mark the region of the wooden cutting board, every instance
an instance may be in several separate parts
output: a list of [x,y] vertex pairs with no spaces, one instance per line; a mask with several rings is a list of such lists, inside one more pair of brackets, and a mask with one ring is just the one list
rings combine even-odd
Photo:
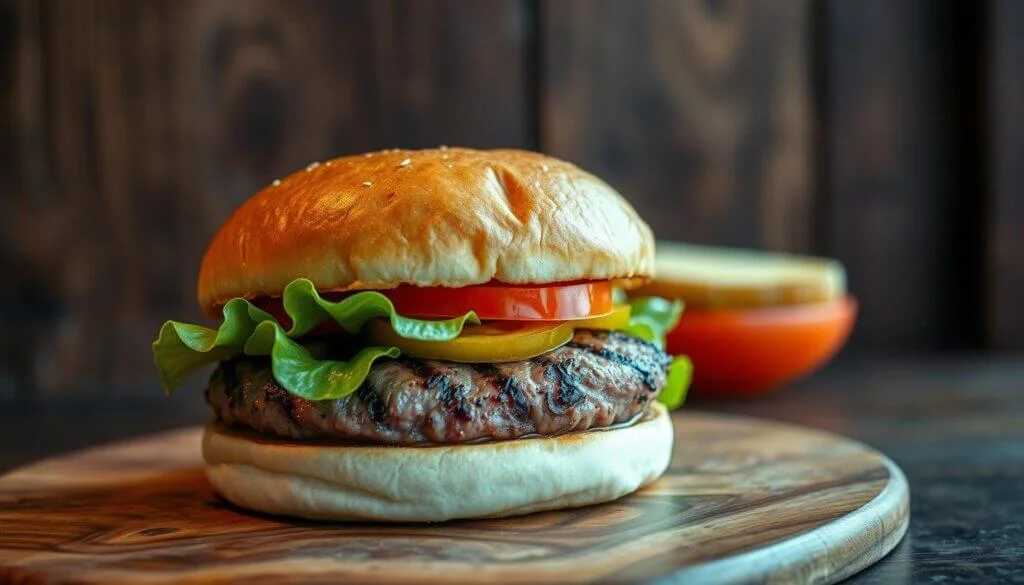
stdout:
[[189,582],[246,581],[410,583],[499,582],[644,582],[673,577],[685,582],[835,582],[870,565],[890,551],[905,533],[908,522],[908,487],[902,472],[882,454],[849,439],[808,429],[750,419],[684,412],[675,414],[677,438],[673,463],[665,477],[637,494],[609,504],[500,520],[462,521],[431,525],[334,524],[290,520],[246,513],[216,498],[202,476],[199,427],[111,445],[41,462],[0,477],[0,582]]

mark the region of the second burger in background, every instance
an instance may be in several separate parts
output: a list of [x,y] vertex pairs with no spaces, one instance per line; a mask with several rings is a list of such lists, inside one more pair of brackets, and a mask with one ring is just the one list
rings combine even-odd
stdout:
[[688,355],[694,364],[694,393],[701,395],[736,396],[760,393],[807,375],[826,362],[840,349],[850,333],[856,314],[856,301],[847,295],[845,270],[837,260],[814,257],[659,241],[657,246],[656,277],[630,294],[649,295],[682,300],[687,308],[678,326],[667,336],[667,351]]

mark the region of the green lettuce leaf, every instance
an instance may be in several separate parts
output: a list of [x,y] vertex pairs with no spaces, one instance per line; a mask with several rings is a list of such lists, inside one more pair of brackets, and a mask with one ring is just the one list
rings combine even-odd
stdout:
[[315,360],[308,351],[293,339],[304,335],[325,321],[333,320],[349,333],[357,333],[371,318],[388,318],[397,334],[408,339],[443,341],[457,338],[466,322],[477,324],[479,320],[473,312],[448,320],[420,320],[398,315],[389,299],[380,293],[369,291],[354,294],[336,302],[323,299],[308,279],[297,279],[286,287],[282,300],[285,312],[293,323],[288,332],[269,314],[241,298],[232,299],[223,308],[223,322],[217,330],[201,326],[171,321],[165,322],[153,347],[154,358],[166,392],[170,393],[189,375],[206,365],[241,354],[256,356],[270,355],[274,378],[292,394],[312,400],[325,400],[343,397],[353,392],[361,385],[374,361],[382,357],[398,357],[399,349],[392,347],[365,347],[350,361]]
[[691,361],[685,356],[677,356],[673,360],[669,367],[666,384],[658,397],[658,401],[663,403],[670,409],[675,409],[681,406],[684,402],[692,377],[693,366]]
[[629,323],[626,330],[629,334],[646,340],[656,344],[660,348],[664,348],[666,334],[678,324],[683,310],[683,304],[680,300],[670,301],[660,297],[643,297],[629,300],[631,310]]
[[288,337],[296,338],[306,334],[324,321],[333,320],[349,333],[358,333],[371,318],[387,317],[396,333],[402,338],[433,341],[446,341],[459,336],[465,323],[480,324],[479,318],[471,311],[457,318],[445,320],[424,320],[400,316],[389,299],[379,292],[367,291],[354,294],[338,302],[326,301],[317,292],[313,283],[307,279],[297,279],[289,284],[284,291],[282,300],[285,311],[292,320],[293,326],[287,333]]
[[[269,339],[272,371],[275,379],[292,394],[313,401],[333,399],[346,396],[356,391],[366,378],[373,363],[378,359],[384,357],[396,358],[401,354],[397,347],[363,347],[350,361],[315,360],[303,346],[289,338],[281,327],[270,321],[259,324],[253,337],[262,352]],[[249,344],[246,349],[255,349],[254,344]]]
[[165,322],[152,346],[154,356],[165,390],[168,394],[188,376],[204,366],[242,353],[244,347],[259,323],[269,321],[276,323],[271,315],[242,299],[232,299],[222,309],[224,321],[218,330],[196,325],[170,321]]
[[[626,329],[627,333],[654,343],[660,348],[665,347],[665,337],[679,322],[683,309],[683,303],[679,300],[671,301],[658,297],[642,297],[627,300],[631,307],[630,319]],[[669,367],[666,385],[657,398],[670,409],[676,409],[683,404],[692,376],[692,362],[685,356],[676,356]]]

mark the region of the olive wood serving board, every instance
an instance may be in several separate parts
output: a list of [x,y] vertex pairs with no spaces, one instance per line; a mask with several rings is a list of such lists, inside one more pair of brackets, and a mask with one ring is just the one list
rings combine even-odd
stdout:
[[744,418],[685,412],[675,414],[676,440],[673,464],[663,479],[633,495],[609,504],[498,520],[460,521],[432,525],[310,522],[247,513],[216,497],[205,480],[201,466],[199,427],[99,447],[30,465],[0,477],[0,582],[219,582],[224,581],[417,583],[498,582],[646,582],[674,578],[689,583],[711,582],[740,583],[766,581],[832,583],[861,570],[888,553],[907,531],[909,489],[902,473],[887,457],[857,442],[810,429]]

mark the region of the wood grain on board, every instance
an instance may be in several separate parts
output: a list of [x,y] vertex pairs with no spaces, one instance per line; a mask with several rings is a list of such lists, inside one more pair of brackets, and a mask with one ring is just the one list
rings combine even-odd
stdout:
[[861,444],[819,431],[751,419],[687,413],[675,415],[677,438],[672,466],[662,479],[634,495],[605,505],[496,520],[450,522],[434,525],[306,522],[246,513],[215,497],[204,478],[199,451],[200,429],[189,429],[89,450],[22,468],[0,478],[0,579],[49,583],[73,578],[76,582],[206,581],[264,577],[296,582],[355,580],[381,583],[460,582],[496,579],[505,582],[638,582],[671,575],[692,582],[751,582],[770,578],[794,582],[832,583],[858,571],[884,556],[902,537],[908,522],[908,490],[902,472],[885,457]]

